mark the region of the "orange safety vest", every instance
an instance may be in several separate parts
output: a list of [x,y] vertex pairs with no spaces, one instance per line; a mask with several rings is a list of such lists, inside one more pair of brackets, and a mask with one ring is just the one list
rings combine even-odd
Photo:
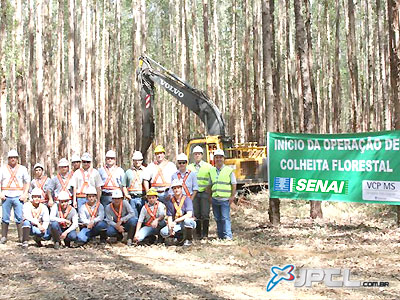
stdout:
[[[113,175],[113,174],[117,169],[116,165],[111,168],[112,171],[111,172],[107,166],[104,166],[104,170],[105,170],[108,176],[103,186],[102,185],[102,189],[109,190],[114,190],[119,189],[119,187],[114,180]],[[112,185],[108,185],[109,183],[110,181]]]
[[179,205],[178,206],[177,201],[174,195],[172,198],[172,202],[176,211],[174,220],[182,216],[182,208],[184,204],[186,197],[186,195],[181,195],[181,197]]
[[98,200],[97,203],[93,211],[92,212],[90,205],[89,207],[88,203],[85,203],[85,205],[91,217],[90,216],[90,221],[93,221],[97,214],[99,207],[100,203]]
[[47,176],[43,176],[40,180],[36,179],[36,186],[42,190],[42,194],[43,198],[41,201],[43,203],[49,202],[48,201],[48,197],[44,190],[45,189],[43,189],[47,179]]
[[[191,197],[191,193],[190,193],[188,188],[186,184],[185,183],[188,177],[191,172],[190,169],[187,174],[184,177],[182,181],[182,186],[185,192],[188,197]],[[178,172],[177,175],[179,180],[181,180],[182,177],[180,172]]]
[[[152,182],[151,186],[154,187],[168,187],[169,185],[165,180],[162,172],[164,168],[167,164],[169,162],[165,162],[165,161],[159,166],[160,165],[155,166],[157,167],[157,173]],[[157,183],[157,181],[160,176],[161,180],[161,183]]]
[[89,179],[91,174],[93,170],[93,168],[90,168],[90,170],[87,175],[88,176],[85,176],[83,168],[80,168],[81,174],[82,172],[82,177],[84,182],[79,192],[76,196],[80,198],[82,198],[86,197],[86,194],[84,192],[85,188],[89,186]]
[[[18,164],[17,164],[13,172],[10,166],[8,164],[7,167],[10,174],[10,179],[6,187],[2,187],[2,190],[21,191],[23,191],[24,188],[19,186],[18,179],[17,181],[16,175],[20,165]],[[13,182],[14,182],[16,186],[15,187],[11,187],[11,186]]]
[[112,211],[113,211],[117,218],[117,222],[115,223],[118,223],[119,222],[121,218],[123,205],[123,201],[122,200],[119,206],[119,209],[118,214],[114,208],[114,203],[111,203],[110,208],[111,206]]
[[57,180],[58,179],[61,186],[61,188],[60,193],[61,191],[65,191],[67,192],[71,195],[70,191],[67,188],[69,182],[72,177],[73,173],[74,172],[69,172],[68,177],[67,176],[65,183],[63,180],[60,174],[58,172],[57,176]]
[[39,204],[40,205],[36,208],[35,209],[33,205],[32,204],[31,210],[32,216],[38,220],[39,220],[42,210],[42,206]]
[[150,206],[149,208],[148,203],[145,204],[145,208],[149,215],[150,215],[150,219],[145,223],[145,226],[150,226],[152,222],[156,219],[156,216],[158,208],[159,203],[157,200],[154,206],[153,211],[151,211]]
[[[144,192],[145,190],[143,183],[142,182],[141,187],[135,187],[140,184],[141,179],[140,181],[139,171],[144,171],[140,169],[136,170],[138,169],[133,170],[132,168],[132,170],[134,173],[135,178],[132,181],[128,189],[129,192]],[[139,184],[135,184],[138,183],[139,183]]]
[[[59,204],[58,209],[59,217],[65,219],[67,218],[72,208],[71,204],[70,206],[69,204],[66,210],[64,215],[61,208],[61,204]],[[61,227],[65,228],[67,227],[65,222],[60,222]]]

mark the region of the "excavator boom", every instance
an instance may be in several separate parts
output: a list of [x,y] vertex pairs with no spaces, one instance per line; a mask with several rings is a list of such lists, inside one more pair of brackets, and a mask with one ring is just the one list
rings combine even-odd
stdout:
[[141,150],[144,155],[150,146],[154,137],[154,121],[152,104],[154,99],[154,86],[156,82],[159,85],[199,117],[205,125],[208,135],[214,135],[225,136],[225,125],[221,113],[214,103],[209,99],[205,93],[194,88],[177,76],[163,67],[159,63],[144,55],[139,58],[139,67],[137,71],[137,78],[140,89],[140,96],[142,101],[143,119],[143,137]]

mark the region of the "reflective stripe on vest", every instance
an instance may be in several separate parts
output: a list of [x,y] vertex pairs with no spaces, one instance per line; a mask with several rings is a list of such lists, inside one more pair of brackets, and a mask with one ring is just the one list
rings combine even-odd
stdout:
[[42,190],[42,196],[41,203],[47,203],[49,199],[48,200],[48,195],[46,194],[44,190],[44,186],[46,182],[47,178],[47,176],[43,176],[40,180],[36,179],[36,186]]
[[[13,171],[9,165],[7,165],[8,170],[10,174],[10,178],[8,183],[6,187],[2,187],[2,190],[21,191],[25,190],[24,189],[24,188],[19,186],[18,179],[17,181],[16,175],[20,165],[18,164],[17,164]],[[15,183],[15,187],[11,187],[11,186],[13,182]]]
[[140,173],[142,173],[138,171],[144,171],[141,169],[132,169],[132,171],[134,175],[134,177],[128,189],[129,192],[144,192],[145,190],[143,183],[141,183],[140,177]]
[[[197,173],[198,192],[204,192],[207,187],[209,184],[209,173],[212,166],[212,165],[206,162],[204,162]],[[187,167],[191,170],[195,169],[195,165],[193,164],[191,164]]]
[[[107,166],[104,166],[104,170],[105,170],[107,174],[107,178],[105,181],[103,187],[102,185],[102,189],[107,190],[114,190],[119,189],[119,187],[115,181],[113,176],[114,172],[118,170],[119,169],[115,166],[109,169]],[[111,185],[110,183],[111,181]]]
[[[163,169],[167,166],[168,162],[164,162],[160,165],[158,165],[156,166],[157,170],[157,173],[153,180],[152,181],[151,186],[154,187],[168,187],[170,184],[165,181],[163,174]],[[161,183],[158,183],[157,181],[160,177],[161,179]]]
[[88,173],[86,177],[84,172],[85,172],[83,168],[80,168],[81,174],[82,174],[83,182],[83,183],[79,192],[80,193],[77,193],[76,197],[82,198],[86,197],[86,193],[84,193],[85,189],[89,186],[89,181],[91,174],[93,170],[93,168],[91,168],[87,171]]
[[229,198],[231,195],[232,188],[230,176],[233,171],[233,169],[229,167],[225,166],[221,169],[221,170],[218,176],[217,174],[217,170],[215,167],[211,168],[210,172],[210,176],[212,184],[212,197]]
[[182,178],[181,174],[182,173],[178,172],[177,176],[179,180],[182,180],[182,184],[182,188],[184,189],[186,196],[191,197],[192,194],[190,192],[186,184],[186,181],[188,177],[191,172],[190,169],[186,174],[183,179]]
[[148,203],[145,204],[145,208],[150,217],[150,218],[145,224],[145,226],[151,226],[151,224],[156,218],[156,216],[158,208],[159,203],[157,200],[153,207],[153,211],[151,211],[151,209],[148,205]]

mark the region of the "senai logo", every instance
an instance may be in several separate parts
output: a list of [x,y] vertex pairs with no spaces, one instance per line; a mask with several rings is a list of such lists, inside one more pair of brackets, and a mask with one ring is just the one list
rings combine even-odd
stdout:
[[285,192],[313,192],[317,193],[338,194],[348,194],[348,180],[328,180],[318,179],[292,178],[274,177],[274,191]]
[[[390,282],[380,281],[366,281],[362,282],[357,280],[350,280],[350,269],[318,269],[300,268],[298,274],[297,278],[293,285],[296,287],[312,287],[312,283],[323,282],[328,288],[339,288],[343,287],[348,288],[373,287],[388,287]],[[269,293],[277,284],[283,280],[288,281],[294,281],[296,277],[293,272],[295,269],[294,265],[289,264],[282,268],[275,266],[271,267],[271,274],[272,276],[268,283],[266,289]]]

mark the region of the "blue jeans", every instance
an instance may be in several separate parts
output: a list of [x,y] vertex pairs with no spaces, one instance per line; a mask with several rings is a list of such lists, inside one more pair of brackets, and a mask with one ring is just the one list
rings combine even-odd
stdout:
[[[56,221],[51,221],[50,224],[50,228],[53,230],[57,231],[59,235],[60,235],[69,228],[62,228],[58,222]],[[68,233],[67,238],[66,236],[65,241],[75,241],[77,238],[77,234],[76,230],[72,230],[72,231]],[[52,238],[56,240],[54,236]]]
[[[132,229],[132,233],[134,233],[134,230],[137,223],[138,219],[134,217],[132,217],[126,222],[122,224],[122,225],[126,232],[129,232],[130,229]],[[108,225],[107,230],[107,236],[109,237],[113,237],[118,235],[119,233],[115,227],[111,225]]]
[[77,211],[79,212],[81,206],[85,204],[87,202],[87,198],[86,197],[84,198],[77,197]]
[[77,240],[80,242],[85,243],[89,241],[92,238],[100,234],[101,231],[106,231],[107,229],[107,223],[104,221],[99,221],[92,229],[88,229],[87,227],[81,229],[77,236]]
[[166,224],[165,220],[163,220],[158,223],[158,227],[156,228],[154,228],[150,226],[143,226],[139,231],[138,236],[138,240],[139,242],[143,241],[146,237],[159,234],[160,230],[160,228],[162,228],[166,226]]
[[231,224],[230,215],[230,207],[229,200],[221,201],[217,200],[213,198],[212,201],[212,206],[213,210],[214,218],[217,224],[217,230],[218,238],[224,239],[228,238],[232,238]]
[[135,212],[137,212],[136,216],[138,217],[140,214],[141,210],[145,203],[145,199],[141,197],[133,197],[133,195],[130,201],[130,204],[132,208]]
[[50,231],[50,225],[43,234],[37,226],[32,224],[30,221],[26,220],[23,223],[22,227],[29,227],[30,229],[30,235],[39,237],[45,240],[50,240],[51,236]]
[[[176,233],[180,232],[183,228],[182,229],[182,225],[186,228],[195,229],[196,227],[196,222],[192,219],[185,219],[184,221],[179,223],[174,226],[173,231]],[[164,226],[160,231],[161,236],[165,238],[169,236],[169,231],[168,226]]]
[[107,205],[109,205],[112,201],[112,196],[110,195],[106,195],[102,194],[100,198],[100,203],[103,205],[104,209],[105,209]]
[[19,199],[21,198],[18,196],[16,197],[6,197],[6,199],[2,201],[2,222],[7,224],[11,223],[10,222],[11,209],[14,208],[14,218],[16,223],[19,224],[23,221],[23,204]]

